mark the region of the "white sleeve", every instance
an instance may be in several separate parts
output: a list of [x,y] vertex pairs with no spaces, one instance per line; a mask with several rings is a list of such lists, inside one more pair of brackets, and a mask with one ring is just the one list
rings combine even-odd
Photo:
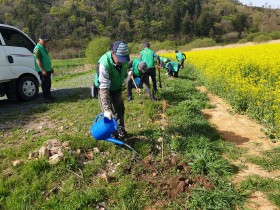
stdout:
[[99,88],[101,89],[105,89],[105,88],[109,89],[111,84],[111,82],[110,78],[109,73],[105,67],[100,63],[99,66],[99,77],[98,75],[99,81]]

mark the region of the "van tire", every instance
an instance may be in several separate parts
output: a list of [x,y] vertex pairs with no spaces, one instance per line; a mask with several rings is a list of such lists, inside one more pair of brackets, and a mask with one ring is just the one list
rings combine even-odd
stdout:
[[23,101],[28,101],[34,99],[38,96],[39,88],[38,82],[33,77],[29,76],[24,76],[26,77],[22,77],[18,83],[17,88],[18,94],[20,99],[25,100]]

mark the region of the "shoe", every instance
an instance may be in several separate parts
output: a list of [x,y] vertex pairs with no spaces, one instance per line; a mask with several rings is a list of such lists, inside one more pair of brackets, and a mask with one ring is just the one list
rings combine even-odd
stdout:
[[132,96],[128,96],[127,100],[129,101],[133,100],[133,97]]
[[52,96],[50,96],[51,101],[52,100],[54,100],[58,97]]
[[119,130],[118,128],[118,134],[120,139],[124,139],[127,138],[127,134],[128,135],[125,129],[124,128],[120,128]]
[[119,134],[117,130],[115,131],[111,134],[111,136],[112,138],[117,139],[119,138]]

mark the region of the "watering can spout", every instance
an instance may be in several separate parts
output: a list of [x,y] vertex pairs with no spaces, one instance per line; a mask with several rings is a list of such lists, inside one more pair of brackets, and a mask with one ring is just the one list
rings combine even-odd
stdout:
[[120,145],[124,145],[125,143],[119,140],[112,138],[107,138],[106,141],[114,143]]

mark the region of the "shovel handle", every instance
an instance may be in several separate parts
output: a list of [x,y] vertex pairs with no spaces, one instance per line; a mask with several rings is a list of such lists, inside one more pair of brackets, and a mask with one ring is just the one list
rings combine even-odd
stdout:
[[134,79],[133,75],[131,75],[131,79],[132,79],[135,86],[135,88],[139,88],[138,87]]
[[[139,89],[134,79],[133,75],[131,75],[131,79],[132,79],[136,89]],[[141,94],[139,93],[138,93],[139,95]]]

